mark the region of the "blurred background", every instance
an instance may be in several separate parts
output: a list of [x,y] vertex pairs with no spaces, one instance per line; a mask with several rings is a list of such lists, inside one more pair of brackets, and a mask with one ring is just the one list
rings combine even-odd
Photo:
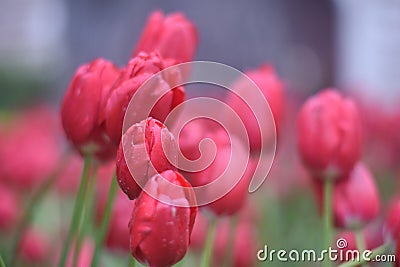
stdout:
[[201,2],[173,1],[87,0],[35,0],[27,2],[22,0],[3,0],[0,4],[0,93],[1,107],[11,108],[44,98],[58,103],[75,69],[81,64],[97,57],[104,57],[122,65],[126,63],[150,12],[159,8],[165,12],[182,11],[198,26],[200,41],[196,59],[222,62],[243,70],[256,67],[265,62],[272,63],[287,84],[288,90],[310,93],[322,87],[333,86],[366,92],[373,99],[378,95],[383,99],[390,102],[396,94],[400,83],[400,3],[395,0],[372,1],[352,0],[319,1],[315,0],[259,0],[233,3],[227,0],[219,1],[206,0]]
[[117,0],[113,1],[95,0],[1,0],[0,5],[0,105],[2,109],[14,108],[44,99],[58,104],[76,68],[81,64],[97,57],[105,57],[120,65],[126,64],[132,50],[151,11],[161,8],[164,12],[183,11],[197,25],[200,38],[196,59],[222,62],[242,70],[254,68],[266,62],[272,63],[287,85],[287,90],[293,94],[308,94],[323,87],[332,86],[360,90],[374,100],[378,95],[382,100],[391,102],[399,89],[400,74],[400,3],[395,0],[372,1],[352,0],[319,1],[315,0],[258,0],[233,3],[227,0],[216,1],[143,1]]
[[[376,176],[383,203],[387,202],[398,186],[400,145],[398,130],[393,125],[399,125],[400,112],[381,114],[381,110],[395,110],[400,99],[400,0],[255,0],[251,1],[207,0],[200,1],[156,0],[151,1],[113,0],[0,0],[0,130],[8,129],[2,121],[15,111],[44,102],[49,103],[58,111],[64,93],[77,67],[98,57],[103,57],[123,66],[127,63],[150,13],[158,9],[168,13],[182,11],[197,27],[199,35],[199,45],[195,59],[221,62],[242,70],[254,69],[265,63],[271,63],[285,84],[286,119],[282,126],[277,156],[266,187],[255,197],[255,206],[261,211],[257,249],[266,242],[276,249],[288,246],[301,249],[319,248],[321,239],[320,231],[307,231],[322,227],[319,217],[317,204],[312,194],[308,175],[302,167],[295,150],[296,145],[294,123],[298,107],[305,98],[320,89],[333,86],[357,96],[357,101],[372,103],[372,107],[363,109],[367,141],[364,158]],[[27,141],[21,144],[19,135],[13,139],[14,146],[0,160],[0,167],[8,165],[11,173],[21,168],[11,165],[4,160],[16,155],[19,160],[15,166],[23,166],[32,158],[35,164],[47,166],[49,159],[58,159],[52,152],[55,146],[58,154],[61,133],[58,114],[45,108],[37,111],[31,117],[22,112],[21,125],[30,125],[36,115],[43,118],[33,125],[40,130],[32,133],[31,128],[21,128],[20,135],[24,137],[26,132],[31,132],[30,138],[20,138]],[[51,195],[35,216],[44,230],[52,229],[51,225],[62,224],[69,213],[64,209],[72,211],[72,202],[53,203],[55,199],[63,199],[56,195]],[[67,173],[61,181],[59,186],[74,193],[79,183],[82,161],[78,156],[75,174]],[[115,266],[115,262],[124,260],[118,256],[111,260],[109,266]],[[0,138],[0,148],[8,147],[6,139]],[[8,246],[9,242],[0,242],[0,250]],[[275,263],[274,266],[287,266],[287,263]],[[194,257],[185,257],[189,264]],[[300,262],[297,266],[310,266]],[[126,228],[126,220],[120,223]],[[49,142],[48,147],[42,146]]]

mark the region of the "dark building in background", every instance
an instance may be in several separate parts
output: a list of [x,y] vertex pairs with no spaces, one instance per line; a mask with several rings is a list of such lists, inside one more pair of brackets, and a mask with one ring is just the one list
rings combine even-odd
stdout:
[[[269,0],[237,1],[221,0],[187,1],[169,0],[146,1],[118,0],[113,1],[97,0],[33,0],[28,3],[21,0],[5,0],[0,3],[3,22],[0,27],[2,40],[0,47],[0,69],[5,70],[0,78],[2,105],[18,103],[18,99],[30,94],[28,101],[37,93],[23,94],[24,90],[29,90],[30,81],[24,86],[17,82],[18,78],[31,76],[44,84],[34,88],[40,88],[38,98],[44,97],[59,100],[76,68],[81,64],[97,57],[104,57],[122,65],[126,63],[148,17],[153,10],[160,9],[166,13],[182,11],[197,25],[199,33],[199,45],[196,59],[221,62],[242,70],[255,68],[265,63],[273,64],[291,92],[311,92],[323,87],[334,84],[335,34],[334,8],[331,1],[305,0]],[[9,90],[16,90],[21,93],[15,95]],[[24,88],[19,91],[15,87]],[[16,75],[9,75],[10,71]],[[10,97],[15,99],[9,102]]]

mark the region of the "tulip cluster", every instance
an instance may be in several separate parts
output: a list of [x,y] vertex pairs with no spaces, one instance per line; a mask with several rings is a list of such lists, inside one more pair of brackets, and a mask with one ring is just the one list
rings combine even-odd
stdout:
[[[126,66],[119,66],[101,57],[82,65],[77,69],[65,93],[61,106],[61,125],[52,126],[54,118],[48,118],[52,113],[43,108],[38,111],[28,111],[14,129],[2,131],[0,159],[14,158],[9,164],[0,166],[0,172],[8,186],[0,185],[0,229],[8,231],[17,222],[27,215],[18,212],[21,200],[13,192],[14,188],[38,188],[39,199],[52,184],[59,196],[68,198],[76,194],[74,209],[68,233],[61,223],[64,246],[55,248],[55,258],[46,259],[45,251],[51,250],[48,240],[32,227],[25,229],[14,248],[24,260],[41,264],[45,262],[60,266],[98,266],[100,250],[103,244],[111,251],[123,252],[130,251],[134,258],[144,264],[152,266],[172,266],[183,258],[188,250],[196,217],[200,218],[197,225],[211,225],[201,233],[203,241],[194,240],[206,251],[214,247],[215,256],[204,263],[218,265],[225,261],[230,262],[235,266],[249,266],[255,264],[252,256],[256,247],[253,216],[248,216],[245,210],[254,210],[254,203],[249,201],[248,189],[258,164],[257,157],[261,152],[263,141],[269,150],[274,142],[276,128],[280,123],[283,112],[283,85],[271,65],[266,65],[246,72],[270,105],[273,119],[272,123],[263,135],[253,110],[243,99],[255,100],[260,96],[248,88],[248,83],[240,79],[231,84],[238,95],[229,92],[223,99],[243,122],[249,139],[242,140],[236,132],[229,132],[217,122],[207,118],[198,118],[187,123],[176,137],[164,124],[171,111],[185,101],[185,88],[181,85],[164,91],[177,80],[190,74],[186,69],[181,73],[161,72],[173,65],[193,60],[198,41],[197,29],[182,13],[167,15],[157,11],[150,16]],[[150,99],[157,98],[146,119],[123,125],[131,100],[147,81],[159,73],[164,73],[154,82],[150,83],[145,94]],[[194,161],[215,150],[215,157],[207,167],[201,168],[201,159],[196,171],[191,171],[179,165],[181,157]],[[62,140],[58,140],[61,128],[77,154],[57,148],[64,147]],[[215,200],[201,206],[203,214],[198,211],[197,198],[210,198],[218,196]],[[16,151],[16,143],[22,144],[26,152],[18,158],[12,156]],[[210,239],[215,244],[206,246],[206,236],[213,232],[213,224],[219,234]],[[233,258],[229,257],[226,248],[231,241],[231,235],[234,242],[232,249],[238,255]],[[200,152],[199,145],[205,139],[211,139],[214,143]],[[215,182],[214,186],[197,194],[195,189]],[[136,109],[149,108],[146,98]],[[242,173],[234,185],[230,182],[237,173]],[[234,118],[229,118],[230,114],[222,114],[234,125]],[[246,151],[244,141],[250,142],[250,151]],[[26,131],[35,142],[24,138]],[[36,120],[36,113],[40,113],[41,120]],[[241,170],[239,166],[244,162],[246,167]],[[25,168],[18,168],[22,164],[29,165]],[[53,176],[57,179],[43,179]],[[41,154],[35,156],[40,148]],[[218,183],[220,179],[228,182]],[[31,212],[28,204],[27,214]],[[55,133],[49,130],[55,128]]]
[[[121,188],[128,196],[130,201],[125,200],[118,192],[115,207],[111,213],[110,228],[105,240],[110,247],[124,248],[127,241],[126,234],[130,236],[130,245],[133,256],[143,263],[153,266],[171,266],[184,257],[189,244],[190,236],[196,215],[195,198],[190,185],[176,170],[176,162],[170,162],[164,154],[164,150],[175,158],[177,153],[174,144],[174,138],[162,123],[173,109],[185,100],[185,92],[183,87],[172,88],[165,94],[159,96],[159,100],[152,109],[147,120],[134,124],[122,136],[124,116],[131,99],[143,84],[155,74],[174,64],[192,60],[197,46],[197,33],[193,24],[183,15],[179,13],[165,16],[160,12],[154,12],[150,17],[135,50],[126,66],[122,68],[105,59],[99,58],[78,68],[64,97],[61,111],[62,125],[68,138],[81,155],[91,158],[102,164],[106,164],[116,156],[116,177]],[[107,211],[107,192],[103,186],[99,185],[100,201],[97,206],[97,219],[100,224]],[[154,96],[160,93],[159,87],[168,86],[172,77],[164,76],[145,93]],[[163,184],[162,179],[182,187],[182,192],[175,194],[168,191],[168,186]],[[164,203],[159,199],[153,199],[145,188],[156,191],[160,198],[168,198],[171,202]],[[129,221],[128,214],[132,214],[129,225],[129,233],[122,226]],[[183,206],[175,207],[174,201]]]
[[[299,100],[287,97],[284,83],[270,64],[244,71],[244,75],[230,84],[232,90],[218,96],[218,102],[229,108],[219,110],[215,117],[185,116],[192,113],[190,104],[184,103],[189,89],[178,82],[190,76],[191,68],[168,72],[170,67],[193,60],[199,40],[196,27],[185,15],[178,13],[166,15],[157,10],[151,14],[125,66],[119,66],[101,57],[78,67],[64,95],[59,116],[53,109],[44,105],[11,115],[4,124],[0,115],[0,266],[4,258],[8,267],[23,266],[95,267],[104,266],[103,259],[120,262],[126,258],[133,265],[137,261],[146,266],[159,267],[180,265],[223,266],[247,267],[258,266],[257,253],[264,243],[278,248],[317,239],[323,249],[334,248],[334,238],[346,240],[348,246],[337,248],[347,251],[367,249],[382,253],[391,249],[396,256],[395,266],[400,266],[400,195],[394,196],[387,205],[385,192],[396,193],[395,182],[390,176],[396,176],[400,142],[395,126],[400,117],[397,109],[389,117],[334,88],[321,90],[301,104]],[[261,194],[250,195],[252,182],[263,177],[261,155],[276,153],[266,185],[260,188]],[[266,124],[257,115],[260,110],[271,115]],[[346,266],[357,266],[365,263],[337,262]],[[266,100],[269,107],[251,105]],[[319,213],[308,207],[314,203],[318,205]],[[295,126],[284,117],[297,118]],[[324,261],[323,267],[332,267],[332,262]],[[145,95],[140,101],[133,101],[137,95]],[[379,185],[391,185],[384,192]],[[137,115],[144,110],[149,112],[143,117]],[[324,227],[322,236],[318,231],[319,226]],[[65,215],[73,209],[71,219]],[[275,142],[277,137],[279,142],[277,152]]]
[[324,214],[326,228],[327,241],[326,246],[330,246],[332,241],[330,235],[332,214],[334,226],[341,229],[349,229],[355,231],[346,233],[354,240],[354,233],[359,241],[354,246],[360,250],[366,248],[367,241],[363,233],[366,226],[377,218],[380,208],[380,198],[375,180],[371,172],[365,164],[361,162],[362,134],[362,121],[354,101],[341,95],[340,91],[333,89],[326,89],[307,100],[299,112],[297,124],[298,136],[298,148],[304,164],[311,174],[320,209]]

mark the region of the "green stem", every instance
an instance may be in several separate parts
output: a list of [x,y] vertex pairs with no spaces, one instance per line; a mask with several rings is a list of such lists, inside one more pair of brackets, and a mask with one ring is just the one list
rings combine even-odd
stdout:
[[85,154],[84,161],[84,165],[80,184],[75,203],[73,213],[72,219],[67,237],[64,246],[58,266],[60,267],[64,267],[66,263],[67,256],[72,242],[73,238],[77,232],[81,219],[83,207],[84,207],[84,202],[86,189],[88,185],[89,175],[88,175],[90,163],[90,157]]
[[136,267],[136,259],[132,256],[130,257],[129,258],[129,267]]
[[[324,207],[323,211],[324,231],[324,249],[328,249],[331,246],[333,237],[332,210],[332,205],[333,185],[333,181],[329,177],[324,180]],[[332,262],[327,258],[323,261],[323,266],[328,267],[332,266]]]
[[[381,255],[386,252],[389,247],[388,243],[383,245],[373,250],[371,256],[369,257],[371,261],[372,260],[375,259],[376,256]],[[368,262],[366,259],[361,258],[360,261],[351,261],[338,265],[338,267],[355,267],[364,264]],[[362,253],[361,254],[362,256]]]
[[231,217],[229,227],[230,227],[229,231],[228,244],[224,253],[224,258],[221,266],[227,266],[225,267],[233,266],[232,261],[233,263],[233,257],[234,255],[232,253],[234,246],[235,238],[238,222],[238,217],[239,216],[235,215]]
[[109,191],[106,205],[102,221],[100,228],[96,237],[96,244],[91,266],[94,267],[98,266],[99,258],[99,254],[105,238],[109,225],[111,216],[111,212],[113,205],[116,193],[117,185],[117,180],[115,174],[114,174],[112,178],[112,179]]
[[38,204],[46,194],[53,184],[56,179],[54,179],[58,176],[54,174],[54,175],[48,178],[38,189],[32,196],[25,209],[21,219],[17,224],[16,229],[16,233],[10,246],[10,253],[11,257],[9,261],[9,267],[15,267],[19,246],[23,235],[30,224],[33,216],[34,210],[38,205]]
[[216,219],[214,218],[213,217],[210,221],[207,235],[206,240],[205,246],[203,252],[201,265],[199,266],[203,267],[207,267],[211,266],[211,256],[213,248],[214,237],[216,229]]
[[6,267],[6,265],[0,253],[0,267]]
[[73,267],[76,267],[78,262],[79,257],[79,253],[81,249],[85,235],[87,235],[89,231],[89,226],[93,225],[93,210],[94,196],[95,180],[93,175],[91,172],[88,179],[89,179],[85,194],[84,205],[82,216],[82,218],[78,227],[77,236],[74,251]]
[[[354,234],[355,234],[356,245],[358,250],[361,254],[366,250],[365,242],[362,230],[360,229],[358,230],[356,230]],[[361,266],[365,267],[368,267],[369,265],[366,263]]]

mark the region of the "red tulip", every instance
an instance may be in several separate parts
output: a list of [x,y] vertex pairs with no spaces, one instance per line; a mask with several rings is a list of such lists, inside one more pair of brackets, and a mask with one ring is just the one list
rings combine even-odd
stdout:
[[14,227],[16,223],[19,218],[20,209],[21,205],[20,206],[20,201],[14,193],[8,188],[1,184],[0,185],[0,231],[9,231]]
[[21,255],[26,262],[33,263],[42,263],[48,259],[49,251],[51,247],[48,239],[41,233],[33,229],[28,229],[24,234],[21,241],[19,250]]
[[114,85],[120,76],[120,72],[114,64],[104,59],[96,59],[90,63],[81,66],[77,71],[64,97],[61,112],[62,123],[67,137],[81,153],[88,153],[93,154],[98,158],[102,160],[108,159],[115,156],[116,146],[111,143],[105,132],[105,105]]
[[137,55],[142,51],[147,52],[158,51],[164,58],[173,58],[179,63],[193,60],[198,41],[197,31],[194,25],[181,13],[174,13],[166,16],[160,11],[156,11],[151,14],[139,40],[136,48],[132,56],[133,57]]
[[[206,206],[217,215],[232,215],[241,209],[246,202],[248,193],[248,188],[256,166],[255,163],[248,162],[247,169],[243,164],[249,159],[248,154],[241,142],[236,136],[229,136],[227,132],[217,123],[208,119],[197,119],[191,121],[185,125],[180,133],[179,138],[180,148],[184,157],[192,161],[197,171],[185,171],[184,174],[193,186],[201,186],[206,185],[218,179],[215,183],[202,192],[204,195],[198,195],[198,199],[205,198],[215,200]],[[214,144],[208,143],[203,143],[199,148],[200,142],[205,139],[211,139]],[[183,165],[180,159],[181,166]],[[213,157],[215,151],[215,158]],[[244,171],[243,175],[240,174]]]
[[42,184],[48,178],[56,172],[61,156],[61,142],[60,138],[61,130],[55,111],[48,107],[44,106],[39,106],[24,111],[18,114],[14,120],[2,134],[0,141],[0,162],[4,163],[0,165],[0,176],[4,178],[5,182],[17,189],[31,191]]
[[212,141],[220,144],[224,143],[229,144],[229,137],[226,131],[216,122],[209,119],[203,118],[199,118],[186,122],[188,123],[182,121],[182,124],[186,123],[179,134],[179,147],[184,157],[188,159],[193,161],[198,159],[201,155],[199,148],[200,143],[202,140],[207,138],[212,139]]
[[[226,148],[230,152],[230,140],[227,132],[218,126],[218,124],[208,119],[195,119],[186,124],[181,131],[179,135],[179,147],[184,157],[191,161],[197,161],[190,165],[195,167],[195,169],[189,168],[189,171],[183,171],[184,176],[189,180],[192,185],[197,186],[206,185],[221,175],[226,166],[228,166],[228,162],[230,155],[228,157],[223,156],[219,156],[217,160],[213,158],[214,147],[211,142],[203,143],[201,147],[202,153],[200,153],[200,142],[205,139],[211,139],[211,141],[215,143],[217,151],[217,155]],[[181,168],[184,167],[183,160],[179,160]],[[218,170],[213,166],[221,166]],[[209,165],[206,163],[212,163]],[[210,174],[213,169],[214,171]]]
[[[360,227],[372,221],[379,214],[380,201],[378,191],[373,176],[364,164],[360,163],[355,166],[353,171],[345,178],[338,181],[334,184],[333,195],[333,208],[335,224],[338,227],[352,228],[356,227]],[[321,208],[322,206],[322,190],[321,181],[316,180]]]
[[[213,195],[217,192],[225,193],[222,197],[207,205],[207,208],[217,215],[231,215],[236,213],[242,209],[246,204],[248,196],[248,189],[250,182],[255,170],[256,162],[249,161],[246,169],[244,173],[236,185],[229,191],[228,191],[231,186],[229,183],[224,183],[217,187],[212,187]],[[228,157],[230,153],[227,149],[218,154],[224,157]],[[235,165],[233,164],[229,167],[231,168]],[[240,160],[246,160],[244,157]],[[237,171],[233,171],[229,173],[234,173]],[[217,158],[214,163],[217,163]]]
[[[162,123],[152,118],[147,119],[130,127],[123,137],[117,153],[116,164],[116,173],[118,182],[122,190],[127,194],[130,199],[134,199],[138,196],[142,189],[139,185],[140,183],[143,187],[147,180],[155,174],[168,170],[175,170],[176,160],[178,152],[174,137]],[[129,165],[136,175],[134,179],[128,166]],[[171,164],[168,159],[173,161]],[[137,180],[140,181],[138,185]]]
[[206,217],[204,216],[202,212],[198,212],[193,228],[191,236],[191,240],[190,247],[193,249],[198,250],[202,250],[205,243],[208,229],[208,221]]
[[400,239],[400,198],[395,198],[397,199],[392,200],[390,204],[388,209],[385,223],[385,227],[386,233],[391,240],[393,240]]
[[[136,57],[130,60],[126,68],[122,78],[117,87],[111,94],[108,100],[106,110],[106,126],[107,132],[112,141],[118,146],[121,138],[123,122],[126,110],[131,99],[144,82],[152,76],[165,68],[169,63],[161,58],[157,53],[141,53]],[[148,115],[157,119],[163,122],[171,111],[179,104],[184,101],[185,93],[183,87],[169,88],[169,83],[174,79],[179,79],[179,73],[172,74],[168,73],[163,73],[162,78],[152,83],[150,88],[151,92],[145,92],[150,95],[140,105],[153,107]],[[165,90],[166,94],[161,93]],[[155,99],[159,99],[156,103]]]
[[[239,116],[245,127],[247,132],[251,151],[256,152],[260,151],[261,147],[261,140],[267,145],[270,145],[274,141],[273,137],[275,133],[275,129],[272,124],[269,129],[263,129],[263,135],[261,139],[261,134],[260,127],[253,111],[258,107],[250,107],[241,99],[253,99],[258,97],[258,95],[248,88],[248,82],[244,79],[239,79],[233,86],[238,95],[231,93],[227,96],[226,102]],[[284,84],[275,73],[274,69],[269,65],[265,65],[257,69],[246,72],[246,74],[259,88],[266,99],[271,109],[276,128],[277,130],[281,121],[284,108]]]
[[[160,267],[171,266],[179,261],[184,257],[190,242],[190,236],[194,223],[197,212],[197,207],[186,207],[184,205],[195,204],[194,193],[190,185],[179,173],[172,171],[167,171],[151,177],[144,188],[157,197],[156,199],[144,192],[141,193],[135,203],[131,220],[129,224],[130,232],[131,251],[133,256],[139,261],[153,267]],[[181,186],[186,188],[171,189],[168,182]],[[168,203],[174,203],[181,206],[173,206],[160,201],[168,201]]]
[[214,254],[213,266],[221,266],[225,263],[227,263],[234,267],[247,267],[254,266],[255,264],[257,249],[257,242],[255,237],[254,226],[246,220],[240,220],[234,229],[230,226],[229,219],[225,218],[218,222],[216,233],[214,240]]
[[327,89],[310,98],[303,106],[299,114],[297,123],[298,143],[300,154],[306,166],[315,173],[322,176],[338,177],[351,171],[356,162],[360,159],[362,142],[361,137],[361,124],[358,112],[354,103],[350,100],[342,96],[336,91],[332,89]]

